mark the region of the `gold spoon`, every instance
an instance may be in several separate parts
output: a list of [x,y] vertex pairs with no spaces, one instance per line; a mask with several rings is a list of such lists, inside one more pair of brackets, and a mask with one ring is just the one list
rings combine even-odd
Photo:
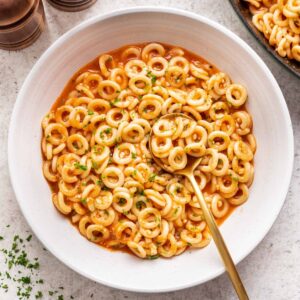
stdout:
[[[199,201],[204,217],[224,264],[232,283],[239,298],[243,300],[249,299],[246,291],[240,278],[234,263],[223,238],[220,232],[213,216],[210,210],[207,205],[203,195],[195,179],[194,174],[195,169],[199,164],[202,158],[189,156],[187,165],[184,169],[173,172],[173,174],[183,175],[187,177],[190,182]],[[149,142],[149,146],[150,152],[156,164],[168,172],[170,172],[166,166],[162,163],[160,159],[154,156],[151,145],[151,141],[153,134],[153,130],[151,130]],[[177,117],[185,118],[191,120],[195,121],[190,117],[181,113],[170,113],[172,114],[167,114],[161,117],[159,120],[164,119],[173,119]]]

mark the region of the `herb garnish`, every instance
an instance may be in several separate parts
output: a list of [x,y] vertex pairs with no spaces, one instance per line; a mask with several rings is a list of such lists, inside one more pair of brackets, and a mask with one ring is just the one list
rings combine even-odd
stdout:
[[147,77],[151,78],[152,85],[153,83],[154,85],[157,79],[157,76],[152,73],[150,72],[152,71],[148,71],[147,73]]
[[74,165],[76,169],[80,169],[84,171],[88,170],[87,169],[87,166],[83,165],[79,164],[81,163],[76,162],[75,164],[74,162]]
[[153,173],[149,176],[149,181],[152,182],[154,182],[155,178],[156,178],[157,174]]

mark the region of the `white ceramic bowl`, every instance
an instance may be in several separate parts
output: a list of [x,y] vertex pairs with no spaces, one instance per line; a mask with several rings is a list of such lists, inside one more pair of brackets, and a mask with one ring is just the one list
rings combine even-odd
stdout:
[[176,290],[202,283],[219,275],[225,271],[213,242],[203,250],[189,252],[171,259],[160,259],[152,261],[142,260],[122,252],[110,252],[89,242],[78,233],[69,222],[57,212],[52,203],[50,190],[43,176],[41,167],[42,163],[40,145],[41,133],[40,122],[64,87],[67,81],[76,70],[100,54],[124,45],[147,41],[156,41],[181,46],[200,55],[230,75],[235,82],[240,82],[247,87],[249,95],[248,107],[253,117],[255,134],[257,139],[258,149],[255,158],[255,179],[250,191],[249,200],[235,211],[220,228],[235,262],[239,262],[254,249],[267,233],[275,220],[283,204],[289,185],[293,162],[293,138],[291,122],[285,101],[277,83],[266,65],[250,47],[233,33],[218,24],[200,16],[183,11],[165,8],[133,8],[95,17],[74,28],[59,39],[43,54],[28,76],[19,94],[13,113],[10,126],[8,152],[11,179],[15,193],[23,213],[35,234],[56,257],[71,268],[83,275],[100,283],[125,290],[149,292],[156,292]]

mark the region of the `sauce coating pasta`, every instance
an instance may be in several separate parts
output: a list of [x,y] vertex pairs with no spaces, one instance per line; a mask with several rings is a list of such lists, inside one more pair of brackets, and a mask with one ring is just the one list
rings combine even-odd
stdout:
[[280,56],[295,60],[300,62],[300,0],[243,0],[249,3],[249,9],[253,16],[252,21],[256,28],[263,33],[265,37],[269,42],[270,45],[274,47],[277,52]]
[[[203,156],[203,160],[195,172],[195,177],[216,220],[219,224],[229,215],[234,207],[246,202],[254,174],[253,159],[256,148],[255,138],[252,133],[252,118],[245,108],[248,93],[242,85],[233,83],[229,77],[198,56],[181,48],[155,43],[123,47],[100,56],[75,74],[42,122],[42,134],[43,172],[52,189],[52,201],[58,211],[68,217],[71,221],[88,240],[110,249],[121,249],[129,251],[141,258],[171,257],[182,253],[189,248],[202,248],[210,242],[211,238],[198,201],[189,182],[181,176],[167,173],[153,162],[149,149],[149,134],[152,128],[156,138],[152,145],[157,155],[175,170],[183,167],[186,163],[186,155]],[[191,116],[195,121],[188,124],[178,117],[172,124],[162,121],[156,122],[159,117],[171,112],[179,112]]]

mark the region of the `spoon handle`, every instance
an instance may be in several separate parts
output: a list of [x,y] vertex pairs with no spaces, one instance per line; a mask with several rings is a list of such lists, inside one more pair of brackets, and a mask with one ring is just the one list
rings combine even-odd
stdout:
[[239,298],[240,299],[245,300],[249,299],[246,291],[240,278],[234,263],[222,236],[211,212],[207,206],[206,202],[202,193],[195,179],[193,174],[187,175],[187,176],[192,185],[196,195],[200,203],[201,208],[203,212],[205,219],[214,241],[221,256],[226,269],[228,273],[232,283]]

